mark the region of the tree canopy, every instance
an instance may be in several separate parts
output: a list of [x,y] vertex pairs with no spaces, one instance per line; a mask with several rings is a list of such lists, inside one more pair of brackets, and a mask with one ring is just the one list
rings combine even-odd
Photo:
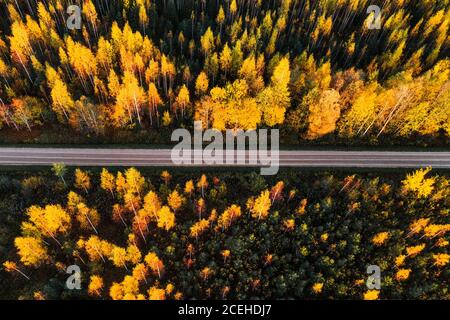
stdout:
[[[104,170],[90,171],[91,185],[87,193],[78,186],[80,170],[72,170],[66,174],[67,186],[58,178],[43,171],[32,176],[25,173],[0,177],[0,217],[2,266],[7,273],[0,273],[0,279],[4,285],[0,291],[1,297],[50,299],[69,298],[116,299],[249,299],[253,298],[350,299],[448,299],[450,216],[449,175],[439,175],[430,168],[407,173],[384,174],[306,173],[294,170],[281,171],[277,177],[255,177],[256,173],[185,174],[153,171],[145,173],[132,168],[118,172]],[[68,265],[78,265],[82,272],[82,289],[73,291],[64,287]],[[366,287],[367,267],[373,265],[381,268],[382,290],[370,290]]]
[[230,1],[180,1],[175,3],[164,1],[80,1],[82,18],[81,30],[67,30],[65,8],[73,2],[63,0],[38,2],[19,0],[0,3],[1,30],[0,41],[0,127],[28,131],[51,124],[70,128],[85,136],[92,134],[105,138],[105,133],[138,128],[157,133],[160,126],[193,128],[193,120],[203,120],[204,126],[219,129],[254,129],[258,127],[281,127],[285,137],[294,141],[336,138],[345,141],[409,141],[413,144],[417,136],[431,143],[447,143],[450,135],[449,59],[449,1],[415,1],[387,2],[382,5],[380,29],[368,29],[372,16],[367,14],[368,1],[329,1],[295,0],[258,1],[252,0]]

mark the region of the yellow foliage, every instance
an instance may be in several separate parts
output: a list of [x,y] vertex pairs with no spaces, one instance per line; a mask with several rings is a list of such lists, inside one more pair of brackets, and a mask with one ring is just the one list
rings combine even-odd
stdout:
[[313,292],[316,294],[317,294],[321,293],[323,289],[323,285],[325,284],[321,283],[315,283],[312,288]]
[[205,280],[207,280],[209,277],[213,272],[211,268],[207,267],[203,268],[200,272],[201,277]]
[[158,274],[159,278],[160,278],[164,271],[164,265],[163,263],[154,252],[149,252],[145,257],[144,259],[145,263],[149,266],[153,273]]
[[85,190],[87,192],[91,187],[91,182],[90,177],[87,172],[85,172],[77,168],[75,171],[75,187]]
[[226,209],[223,214],[219,217],[217,226],[223,230],[228,229],[234,221],[238,219],[241,215],[241,207],[236,205],[232,205]]
[[177,105],[182,109],[182,113],[183,113],[185,108],[190,104],[190,98],[189,91],[186,86],[187,85],[183,85],[181,88],[177,97],[176,100]]
[[425,244],[421,244],[421,245],[407,247],[406,250],[408,258],[409,257],[413,257],[417,255],[425,248]]
[[113,283],[110,289],[110,295],[113,300],[134,300],[141,299],[139,292],[139,282],[134,277],[127,275],[121,283]]
[[401,255],[399,256],[395,259],[395,263],[397,267],[399,267],[403,265],[406,258],[406,256],[405,255]]
[[15,263],[11,261],[5,261],[3,264],[3,266],[6,272],[11,272],[16,270],[17,268],[17,267],[16,263]]
[[46,298],[43,292],[41,291],[37,291],[33,293],[33,295],[34,299],[39,301],[46,300]]
[[354,284],[357,286],[359,286],[365,283],[364,279],[358,279],[356,280],[355,280]]
[[125,249],[117,246],[113,246],[112,249],[110,259],[116,267],[126,267],[127,255],[127,253]]
[[427,238],[433,238],[437,236],[442,235],[450,231],[450,224],[442,225],[432,224],[424,228],[424,233]]
[[142,176],[140,172],[134,168],[130,168],[125,171],[126,186],[126,190],[135,192],[139,194],[142,192],[145,182],[145,178],[143,177]]
[[133,277],[139,281],[139,282],[144,281],[146,281],[146,278],[148,273],[148,269],[146,265],[142,263],[138,263],[133,269],[132,273]]
[[449,254],[441,253],[442,254],[437,254],[433,255],[433,258],[435,262],[434,264],[438,266],[438,267],[442,267],[448,264],[450,260],[450,256]]
[[206,73],[202,71],[197,78],[196,81],[195,85],[196,91],[198,95],[202,95],[206,93],[208,89],[209,83],[208,77],[207,77]]
[[194,184],[192,180],[190,180],[185,183],[184,193],[191,195],[194,191],[195,189]]
[[365,293],[364,294],[364,300],[376,300],[380,297],[379,296],[380,291],[376,290],[369,290]]
[[37,238],[31,237],[17,237],[14,242],[16,247],[18,251],[18,255],[20,256],[20,261],[26,266],[32,266],[37,267],[46,262],[49,258],[46,248],[41,240]]
[[425,219],[426,218],[421,218],[417,220],[416,220],[409,226],[410,234],[415,234],[420,232],[429,224],[430,220],[429,218]]
[[134,116],[136,116],[140,124],[141,120],[142,107],[146,99],[146,95],[143,89],[139,84],[139,82],[135,75],[129,71],[125,71],[122,81],[122,85],[120,87],[116,97],[116,103],[113,111],[112,118],[117,126],[123,126],[134,121]]
[[97,61],[94,55],[90,49],[84,46],[79,42],[74,42],[69,35],[66,42],[67,47],[67,51],[70,63],[75,71],[81,78],[85,78],[89,77],[93,78],[93,76],[97,74]]
[[129,210],[134,212],[135,213],[141,208],[142,200],[139,194],[130,190],[126,192],[123,198],[124,200],[125,207]]
[[295,229],[295,220],[293,219],[288,219],[283,221],[283,225],[286,230],[291,231]]
[[411,272],[411,269],[401,269],[397,271],[396,276],[395,275],[396,280],[400,281],[404,281],[408,279]]
[[78,205],[84,202],[85,201],[83,197],[72,191],[71,190],[68,194],[67,199],[67,205],[66,207],[68,212],[72,215],[73,215],[76,213]]
[[424,178],[431,170],[430,166],[429,168],[424,169],[420,169],[416,171],[412,174],[408,174],[406,179],[402,181],[404,190],[407,191],[416,193],[419,198],[427,197],[434,191],[435,178]]
[[301,200],[299,208],[298,207],[297,212],[300,216],[301,215],[305,214],[306,210],[306,207],[308,202],[309,201],[305,198]]
[[190,236],[193,237],[197,238],[206,231],[209,227],[210,223],[209,221],[205,219],[201,219],[201,220],[195,223],[190,229]]
[[90,277],[90,282],[88,287],[88,291],[89,295],[94,296],[100,296],[101,294],[101,290],[102,290],[104,285],[102,277],[95,275],[94,275]]
[[445,247],[449,245],[449,241],[445,240],[444,238],[441,238],[436,242],[436,246],[441,247]]
[[381,246],[382,245],[386,242],[389,237],[389,232],[381,232],[377,234],[372,238],[372,243],[377,246]]
[[169,283],[168,283],[165,289],[165,291],[169,296],[172,293],[175,288],[173,284]]
[[172,123],[172,119],[168,111],[164,111],[162,121],[162,125],[166,127],[167,127]]
[[343,115],[343,123],[341,128],[340,133],[348,137],[352,137],[356,136],[361,133],[363,133],[362,128],[368,121],[376,116],[377,110],[378,97],[376,92],[379,85],[375,82],[370,84],[366,86],[362,92],[360,92],[358,96],[356,96],[348,112]]
[[[286,110],[290,105],[290,95],[288,86],[290,79],[290,71],[288,58],[284,57],[280,61],[274,70],[271,80],[271,84],[260,93],[257,99],[265,124],[271,127],[284,122]],[[257,79],[249,79],[253,82],[257,82]]]
[[264,219],[268,216],[271,206],[270,192],[268,190],[264,190],[266,191],[261,192],[260,196],[253,201],[252,199],[247,202],[247,206],[251,213],[253,218]]
[[148,96],[148,98],[150,106],[150,114],[153,115],[154,113],[158,113],[157,111],[157,107],[163,103],[163,102],[154,83],[152,81],[149,85]]
[[176,212],[177,210],[181,208],[185,201],[185,198],[179,194],[177,190],[175,190],[170,194],[169,195],[167,200],[170,207],[170,208]]
[[161,179],[163,180],[166,185],[170,182],[171,178],[171,177],[170,173],[166,170],[165,170],[163,171],[162,171],[161,175]]
[[161,202],[158,196],[155,192],[151,191],[144,197],[144,204],[142,210],[139,211],[139,215],[143,216],[144,217],[148,217],[157,221],[158,217],[158,213],[161,208]]
[[211,127],[220,131],[228,129],[236,130],[240,129],[245,130],[252,130],[257,128],[261,121],[261,111],[255,98],[249,95],[249,86],[245,80],[240,79],[226,85],[225,88],[214,87],[210,92],[210,96],[203,98],[200,102],[196,104],[195,120],[202,121],[203,126],[207,128]]
[[116,183],[116,188],[117,192],[122,193],[124,193],[126,190],[126,180],[122,172],[119,171],[117,174]]
[[161,289],[156,287],[152,287],[148,290],[149,300],[165,300],[166,298],[166,293],[164,289]]
[[318,138],[333,132],[336,128],[336,123],[340,116],[341,108],[339,100],[340,100],[339,92],[332,89],[315,94],[317,95],[315,97],[313,92],[311,99],[308,103],[309,107],[308,129],[307,138],[312,139]]
[[115,178],[113,174],[109,173],[109,172],[107,169],[103,168],[101,174],[101,181],[100,185],[103,190],[107,190],[111,192],[111,194],[113,194],[115,187]]
[[158,215],[157,226],[160,228],[164,228],[167,232],[175,226],[175,216],[173,212],[171,212],[169,207],[165,206],[163,206],[158,212],[157,217]]
[[182,300],[183,298],[183,294],[180,292],[176,292],[175,296],[174,294],[174,299],[177,300]]
[[95,262],[101,260],[105,261],[105,256],[108,257],[111,253],[113,247],[108,241],[102,240],[96,236],[92,236],[86,241],[78,241],[78,245],[80,248],[84,248],[89,257],[90,261]]
[[214,36],[212,32],[211,27],[208,27],[208,28],[203,35],[202,35],[200,40],[201,46],[206,56],[207,55],[214,49]]
[[228,258],[230,256],[231,252],[230,250],[223,250],[221,253],[221,254],[224,258]]
[[124,292],[124,299],[129,300],[134,300],[137,298],[135,298],[139,293],[139,285],[138,281],[134,277],[127,275],[124,279],[122,283],[123,290]]
[[204,212],[206,205],[205,200],[202,198],[200,198],[196,203],[196,209],[199,215],[199,219],[201,219],[202,213]]
[[58,233],[65,234],[70,229],[71,225],[71,221],[70,217],[64,209],[59,205],[48,205],[43,208],[37,206],[33,206],[28,209],[26,213],[29,218],[29,221],[43,234],[47,236],[55,237]]
[[[220,54],[219,60],[221,69],[227,74],[231,69],[232,63],[232,53],[228,45],[228,43],[226,43],[223,48],[221,53]],[[221,6],[221,11],[219,11],[219,15],[221,12],[223,15],[223,10]]]
[[88,230],[92,228],[95,232],[97,232],[96,228],[100,222],[100,216],[97,210],[88,208],[84,203],[78,203],[76,209],[76,218],[79,223],[80,223],[80,227],[85,230]]
[[127,247],[126,252],[126,260],[133,264],[134,265],[138,264],[141,261],[142,255],[138,247],[134,244],[131,244]]
[[204,190],[209,187],[207,186],[209,185],[207,179],[206,175],[202,174],[202,175],[198,182],[197,183],[197,188],[199,188],[202,192],[202,197],[204,197]]
[[124,293],[123,289],[121,285],[122,284],[117,283],[113,283],[110,289],[110,295],[113,300],[122,300]]

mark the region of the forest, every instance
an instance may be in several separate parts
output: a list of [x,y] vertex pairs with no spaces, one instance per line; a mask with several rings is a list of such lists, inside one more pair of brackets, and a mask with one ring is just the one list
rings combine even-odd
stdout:
[[[374,145],[399,144],[426,146],[448,146],[450,134],[449,45],[450,1],[410,0],[387,1],[349,0],[198,0],[79,0],[75,1],[53,0],[0,0],[0,143],[68,143],[170,143],[170,130],[181,127],[192,129],[194,120],[202,120],[204,128],[236,129],[277,128],[281,130],[283,144],[337,143]],[[72,3],[81,7],[81,28],[69,29],[67,9]],[[371,4],[380,6],[381,28],[369,28],[378,17],[366,11]]]
[[[203,129],[232,130],[279,129],[281,149],[346,147],[409,150],[446,149],[450,146],[450,0],[0,0],[0,146],[70,146],[147,147],[164,148],[171,145],[171,134],[178,128],[194,130],[194,122],[201,121]],[[78,167],[55,162],[52,167],[2,165],[0,175],[0,300],[328,300],[395,300],[399,299],[450,300],[450,171],[427,167],[411,169],[346,169],[282,167],[277,175],[263,176],[254,168],[121,167],[83,166],[82,161],[95,161],[80,156]],[[373,286],[370,270],[379,270],[380,286]],[[5,151],[1,164],[8,164],[12,156]],[[32,154],[27,157],[37,163],[46,160]]]
[[[232,173],[224,171],[202,172],[198,170],[170,172],[166,170],[128,168],[120,170],[94,168],[74,169],[55,163],[53,170],[31,169],[3,171],[0,175],[0,271],[0,299],[113,299],[117,300],[214,299],[449,299],[450,181],[448,174],[430,168],[407,172],[366,173],[283,170],[275,177],[263,177],[250,169]],[[366,288],[367,267],[376,265],[381,269],[381,286],[379,290]],[[81,269],[81,289],[69,290],[66,284],[68,267],[74,265]]]

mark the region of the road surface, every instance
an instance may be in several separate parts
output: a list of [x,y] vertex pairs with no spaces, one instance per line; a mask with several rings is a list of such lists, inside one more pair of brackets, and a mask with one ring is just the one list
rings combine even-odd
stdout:
[[[31,165],[44,166],[59,162],[72,166],[171,166],[175,166],[171,159],[171,149],[101,149],[79,148],[0,148],[0,165]],[[435,168],[445,168],[450,169],[450,152],[401,152],[379,151],[280,151],[279,160],[280,167],[325,167],[370,168],[415,168],[431,166]],[[205,164],[197,164],[196,166],[205,166]],[[256,166],[247,163],[246,166]],[[234,165],[243,166],[235,163]]]

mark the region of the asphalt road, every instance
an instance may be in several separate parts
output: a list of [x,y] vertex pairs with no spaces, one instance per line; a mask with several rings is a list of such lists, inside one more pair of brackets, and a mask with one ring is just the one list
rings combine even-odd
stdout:
[[[0,148],[0,165],[31,165],[44,166],[63,161],[66,165],[82,166],[177,166],[171,161],[171,149],[101,149],[79,148]],[[431,166],[435,168],[450,168],[450,152],[401,152],[379,151],[280,151],[279,159],[281,167],[325,167],[370,168],[414,168]],[[195,166],[206,166],[206,164],[196,164]],[[247,162],[246,166],[251,166]],[[243,164],[233,164],[239,166]]]

